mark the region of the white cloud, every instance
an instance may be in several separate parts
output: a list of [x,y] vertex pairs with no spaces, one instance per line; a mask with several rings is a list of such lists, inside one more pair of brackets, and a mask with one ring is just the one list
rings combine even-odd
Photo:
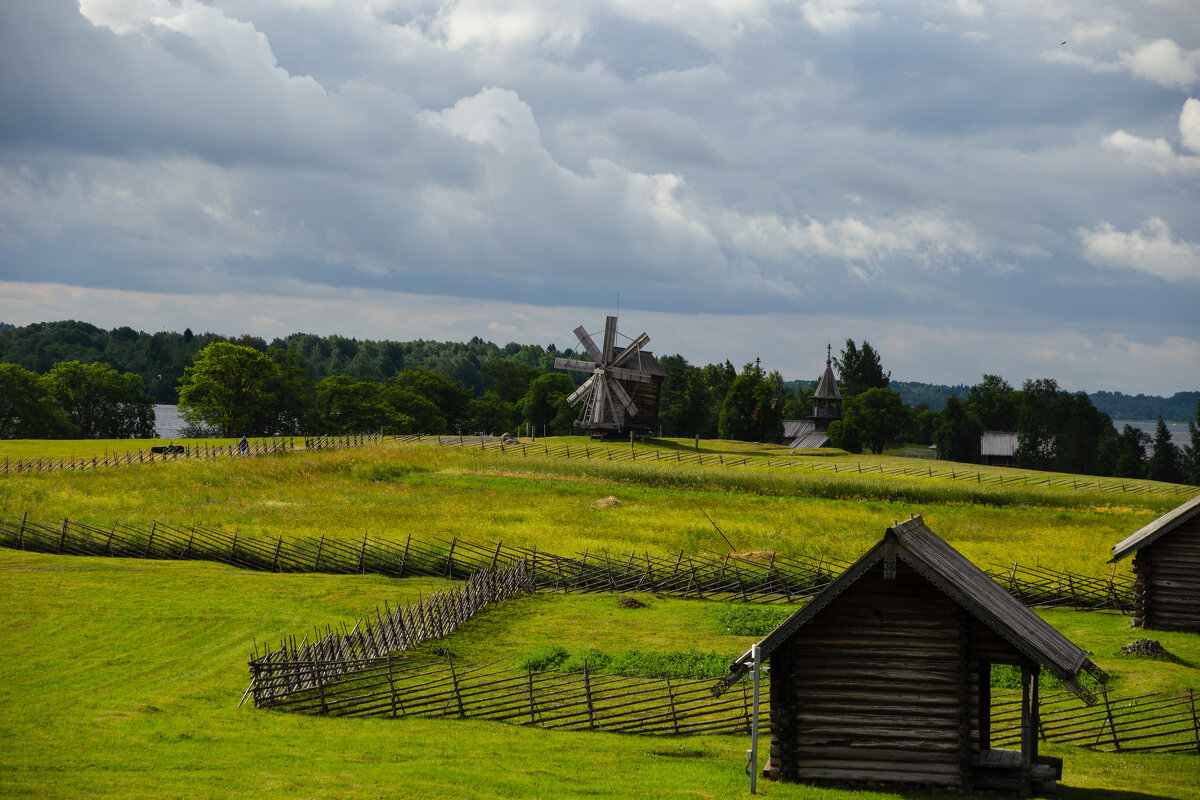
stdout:
[[[1104,146],[1123,154],[1128,160],[1166,175],[1183,174],[1200,171],[1200,156],[1193,156],[1175,152],[1171,144],[1164,138],[1149,139],[1130,134],[1122,129],[1108,135],[1101,141]],[[1187,149],[1200,153],[1200,101],[1190,97],[1185,103],[1179,117],[1180,140]]]
[[876,23],[881,17],[880,11],[863,8],[870,4],[864,0],[805,0],[801,4],[802,13],[807,23],[815,30],[824,35],[835,35],[845,33],[853,28]]
[[1168,88],[1186,88],[1196,84],[1200,77],[1200,50],[1186,50],[1171,39],[1161,38],[1143,45],[1131,51],[1122,52],[1119,57],[1119,63],[1134,75]]
[[1153,217],[1142,223],[1140,229],[1124,233],[1105,221],[1094,229],[1081,228],[1077,232],[1083,244],[1085,258],[1091,263],[1108,267],[1144,272],[1174,282],[1200,280],[1200,244],[1173,239],[1168,223],[1161,218]]

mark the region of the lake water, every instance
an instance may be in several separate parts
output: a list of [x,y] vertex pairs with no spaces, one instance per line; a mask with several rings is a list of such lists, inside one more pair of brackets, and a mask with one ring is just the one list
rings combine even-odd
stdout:
[[[1190,445],[1190,435],[1186,423],[1180,423],[1166,422],[1166,426],[1171,435],[1172,442],[1178,446]],[[1150,435],[1152,440],[1155,434],[1157,425],[1157,420],[1113,420],[1114,427],[1119,431],[1123,429],[1126,424],[1144,431]]]
[[165,439],[181,438],[182,429],[187,422],[180,416],[177,405],[161,404],[154,404],[156,437]]

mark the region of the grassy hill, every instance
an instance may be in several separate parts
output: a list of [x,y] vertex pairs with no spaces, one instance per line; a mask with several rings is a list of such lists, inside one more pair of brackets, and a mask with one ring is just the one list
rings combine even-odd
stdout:
[[[463,720],[330,719],[236,708],[248,681],[246,662],[254,645],[353,620],[387,601],[392,607],[443,585],[437,580],[251,573],[213,564],[60,557],[0,550],[0,795],[44,797],[362,797],[435,795],[449,797],[735,797],[748,791],[743,769],[746,737],[647,737],[558,732]],[[698,505],[739,549],[766,549],[852,560],[874,543],[893,520],[922,513],[932,528],[977,562],[1035,562],[1105,576],[1111,545],[1186,497],[1082,490],[797,468],[697,466],[663,461],[629,463],[505,455],[421,444],[104,469],[0,476],[0,514],[107,524],[159,520],[239,531],[242,535],[439,536],[527,545],[554,552],[725,553],[729,548]],[[736,655],[750,639],[723,630],[715,603],[648,597],[646,609],[620,609],[611,595],[537,595],[487,609],[445,642],[463,659],[514,662],[543,645],[606,650],[693,648]],[[1044,751],[1066,758],[1063,797],[1191,798],[1200,779],[1200,760],[1190,756],[1106,754],[1049,745]],[[1045,616],[1117,677],[1119,690],[1200,689],[1200,636],[1155,634],[1186,663],[1145,662],[1116,652],[1136,635],[1121,615],[1055,611]],[[784,798],[899,797],[759,782],[764,794]],[[812,461],[813,456],[745,445],[705,443],[711,452]],[[592,500],[615,495],[622,506],[592,510]],[[834,456],[824,462],[873,464],[864,457]]]

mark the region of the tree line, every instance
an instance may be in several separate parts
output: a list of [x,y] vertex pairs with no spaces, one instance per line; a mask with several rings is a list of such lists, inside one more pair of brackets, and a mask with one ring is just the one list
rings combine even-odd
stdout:
[[[24,335],[5,340],[20,328],[0,329],[0,358],[8,359],[7,345],[42,340],[25,354],[47,369],[41,374],[16,363],[0,363],[0,438],[81,437],[117,438],[153,436],[153,407],[170,375],[177,375],[173,391],[191,433],[227,436],[378,431],[386,432],[571,434],[576,413],[565,401],[584,378],[551,369],[555,358],[575,355],[569,350],[512,343],[501,347],[477,337],[466,343],[371,341],[297,334],[269,343],[254,337],[225,338],[212,334],[139,334],[126,328],[107,332],[83,322],[28,325]],[[926,403],[906,404],[870,343],[847,340],[834,360],[843,399],[843,417],[828,428],[831,445],[852,452],[880,452],[905,444],[934,445],[942,458],[970,463],[980,461],[980,436],[986,429],[1018,432],[1017,466],[1121,477],[1200,482],[1200,436],[1191,422],[1191,445],[1175,446],[1162,422],[1154,438],[1128,425],[1119,431],[1085,394],[1065,392],[1051,379],[1030,379],[1017,391],[998,376],[986,375],[960,399],[956,391],[937,411]],[[677,354],[659,358],[665,375],[659,407],[662,435],[781,442],[784,420],[811,416],[814,381],[788,381],[754,361],[737,370],[730,362],[697,366]],[[142,374],[83,356],[100,350],[134,364],[143,352]],[[143,372],[151,364],[168,370],[147,381]],[[178,369],[174,360],[189,352],[193,355]],[[50,356],[82,356],[47,364]]]

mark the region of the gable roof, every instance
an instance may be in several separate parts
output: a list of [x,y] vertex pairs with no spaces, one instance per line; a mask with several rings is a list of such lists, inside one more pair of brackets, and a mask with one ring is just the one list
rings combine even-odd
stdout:
[[1197,495],[1169,512],[1163,515],[1126,538],[1113,547],[1113,556],[1109,563],[1113,563],[1120,560],[1142,548],[1148,546],[1167,533],[1200,514],[1200,495]]
[[[1088,704],[1096,699],[1079,684],[1078,677],[1085,669],[1104,681],[1106,676],[1088,659],[1088,654],[1070,642],[1055,629],[1023,605],[986,574],[927,527],[920,515],[887,529],[883,539],[809,602],[758,643],[760,658],[765,657],[819,614],[829,603],[849,589],[893,548],[897,559],[902,560],[1025,656],[1047,668]],[[729,685],[752,667],[752,648],[731,664],[731,675],[722,679]]]
[[783,438],[785,446],[795,449],[814,449],[826,446],[829,442],[826,433],[817,430],[815,421],[808,419],[803,420],[783,420],[784,430]]

